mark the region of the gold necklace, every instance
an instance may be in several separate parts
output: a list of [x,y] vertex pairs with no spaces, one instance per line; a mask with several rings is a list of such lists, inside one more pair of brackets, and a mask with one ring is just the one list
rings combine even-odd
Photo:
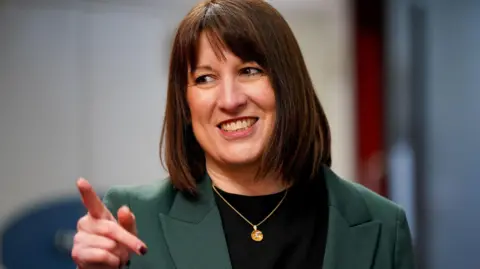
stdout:
[[258,225],[259,226],[265,222],[268,218],[272,216],[274,212],[278,209],[283,202],[288,193],[288,189],[285,190],[285,194],[277,205],[263,220],[256,224],[254,224],[251,222],[245,217],[234,207],[224,198],[213,184],[212,183],[212,188],[227,205],[231,208],[242,218],[249,224],[253,227],[253,232],[252,230],[251,237],[253,241],[259,242],[263,240],[264,236],[262,232],[258,229]]

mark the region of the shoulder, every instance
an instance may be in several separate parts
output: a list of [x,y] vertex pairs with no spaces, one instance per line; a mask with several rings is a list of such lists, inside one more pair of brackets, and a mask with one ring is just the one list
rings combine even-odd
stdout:
[[334,172],[327,168],[326,171],[326,178],[330,205],[339,210],[343,216],[352,221],[361,221],[367,219],[375,220],[385,224],[390,227],[396,227],[399,221],[405,221],[405,212],[401,206],[386,198],[378,194],[358,183],[340,178]]
[[[357,210],[362,207],[369,217],[364,219],[382,224],[381,237],[379,243],[380,249],[385,250],[391,250],[393,264],[395,268],[415,268],[412,238],[409,225],[406,216],[405,212],[401,206],[385,198],[357,183],[345,181],[340,182],[344,187],[349,189],[354,193],[359,194],[345,198],[348,202],[351,209]],[[391,254],[385,254],[386,257]],[[364,206],[356,206],[362,204]]]
[[353,182],[348,182],[360,195],[360,196],[366,205],[373,219],[382,220],[382,222],[390,222],[395,225],[403,218],[405,218],[405,213],[403,208],[398,204],[376,193],[360,184]]
[[172,203],[177,192],[173,186],[169,178],[165,178],[157,181],[151,184],[139,185],[120,185],[111,187],[104,196],[103,200],[105,204],[112,213],[116,212],[121,206],[137,207],[141,206],[142,208],[149,207],[156,207],[155,209],[160,211],[166,211]]

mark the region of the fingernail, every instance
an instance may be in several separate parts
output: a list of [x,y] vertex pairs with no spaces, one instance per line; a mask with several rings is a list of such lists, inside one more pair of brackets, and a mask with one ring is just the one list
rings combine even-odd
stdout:
[[130,266],[130,261],[129,259],[126,263],[126,266]]
[[147,252],[147,248],[145,246],[141,246],[139,249],[139,251],[142,256],[146,254]]

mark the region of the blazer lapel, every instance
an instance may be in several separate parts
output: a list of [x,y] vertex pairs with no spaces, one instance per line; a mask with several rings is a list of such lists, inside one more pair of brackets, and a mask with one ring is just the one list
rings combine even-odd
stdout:
[[160,220],[168,247],[177,269],[205,268],[216,269],[231,269],[231,265],[221,219],[218,209],[215,204],[210,178],[207,176],[198,184],[199,198],[195,202],[189,201],[190,200],[178,192],[170,210],[167,214],[160,213]]
[[381,223],[373,221],[366,205],[359,192],[344,184],[351,184],[339,178],[329,169],[325,168],[325,178],[327,185],[329,200],[329,220],[327,240],[324,263],[323,269],[340,269],[347,268],[366,269],[371,268],[378,241],[379,234]]
[[[160,221],[170,253],[177,269],[205,268],[214,269],[232,269],[220,215],[214,199],[210,178],[206,176],[198,185],[199,197],[194,203],[178,192],[168,213],[160,213]],[[329,209],[329,219],[327,241],[323,269],[340,269],[347,268],[366,269],[371,268],[377,246],[381,223],[373,221],[366,205],[358,190],[353,189],[350,184],[337,176],[328,168],[324,168],[326,182],[328,191]]]

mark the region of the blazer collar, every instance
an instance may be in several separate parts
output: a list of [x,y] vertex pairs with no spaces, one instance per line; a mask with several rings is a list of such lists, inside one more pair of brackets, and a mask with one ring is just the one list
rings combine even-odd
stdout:
[[364,269],[371,268],[376,251],[381,223],[373,220],[369,210],[361,193],[361,187],[355,186],[355,183],[348,182],[340,178],[332,171],[328,167],[323,167],[329,198],[329,219],[326,250],[325,249],[324,269],[337,268],[353,268]]
[[[221,269],[230,269],[231,265],[226,241],[219,212],[216,206],[210,178],[207,174],[197,185],[199,197],[194,201],[177,192],[169,211],[160,215],[160,220],[171,255],[178,269],[198,268]],[[379,236],[380,223],[372,220],[372,217],[358,188],[340,178],[327,167],[323,167],[325,181],[328,193],[329,213],[329,220],[324,262],[323,268],[327,269],[340,268],[353,268],[364,269],[371,267]]]
[[197,183],[198,197],[193,201],[180,193],[177,193],[168,213],[160,213],[160,221],[169,250],[177,269],[205,268],[214,269],[231,269],[231,264],[221,219],[220,214],[216,206],[210,178],[207,174],[201,181]]

